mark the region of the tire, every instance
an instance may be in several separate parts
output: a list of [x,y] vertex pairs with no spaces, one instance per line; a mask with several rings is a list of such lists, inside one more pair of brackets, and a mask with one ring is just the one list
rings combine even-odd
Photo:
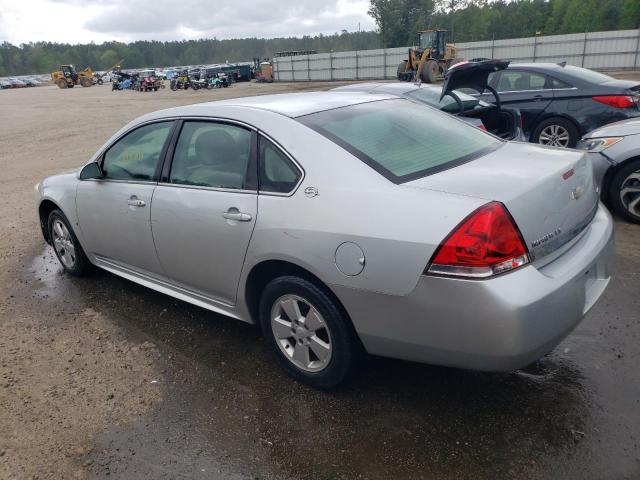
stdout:
[[[272,280],[263,290],[260,301],[260,321],[263,332],[276,356],[278,363],[292,378],[311,387],[325,389],[337,386],[349,375],[355,364],[358,343],[355,332],[346,315],[340,307],[325,291],[309,281],[295,276],[283,276]],[[293,304],[299,306],[297,311],[304,315],[302,323],[297,324],[287,315],[283,305],[290,305],[286,310],[293,311]],[[307,325],[316,328],[305,328],[305,320]],[[274,329],[279,332],[277,339]],[[310,318],[315,319],[311,325]]]
[[427,60],[423,66],[421,74],[421,80],[425,83],[436,83],[438,80],[439,71],[438,62],[434,60]]
[[101,78],[97,80],[97,84],[99,85],[103,85],[104,82]]
[[541,122],[535,129],[531,137],[531,142],[552,146],[570,148],[574,148],[579,140],[579,133],[577,127],[570,120],[559,117],[552,117]]
[[206,88],[209,90],[211,90],[213,87],[214,86],[210,83],[208,83]]
[[[48,218],[47,225],[49,236],[56,256],[67,273],[76,276],[84,276],[88,274],[93,270],[93,266],[88,259],[66,217],[60,209],[54,209],[50,214]],[[73,247],[70,250],[69,246]]]
[[172,91],[176,91],[177,90],[177,86],[176,82],[172,81],[170,84],[170,88]]
[[408,60],[404,60],[398,65],[397,72],[397,79],[401,81],[405,80],[404,76],[407,68]]
[[64,78],[60,78],[56,83],[57,85],[60,89],[64,89],[68,88],[68,86],[67,82]]
[[80,83],[82,87],[90,87],[94,84],[93,83],[91,79],[87,77],[83,77],[80,79]]
[[224,83],[223,81],[222,86],[224,88],[228,88],[230,84],[228,83]]
[[609,186],[608,192],[610,205],[615,212],[626,220],[633,223],[640,223],[640,158],[625,163],[614,175]]

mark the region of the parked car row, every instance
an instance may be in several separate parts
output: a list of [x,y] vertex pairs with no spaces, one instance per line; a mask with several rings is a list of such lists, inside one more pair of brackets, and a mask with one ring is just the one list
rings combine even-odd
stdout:
[[40,79],[34,76],[26,77],[15,78],[13,77],[0,79],[0,89],[21,88],[38,86],[49,83],[47,82],[49,81]]

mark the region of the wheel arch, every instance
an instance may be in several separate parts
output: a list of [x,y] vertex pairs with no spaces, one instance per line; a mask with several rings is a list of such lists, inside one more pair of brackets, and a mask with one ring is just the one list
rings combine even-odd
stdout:
[[261,293],[266,285],[272,280],[278,277],[288,275],[297,276],[306,280],[312,283],[330,297],[348,320],[350,326],[355,334],[355,329],[352,321],[346,309],[340,300],[327,284],[316,275],[305,268],[288,260],[264,260],[253,266],[246,278],[244,285],[244,301],[251,319],[256,325],[260,326],[259,315],[259,306]]
[[40,202],[38,209],[39,215],[40,225],[44,239],[49,244],[51,244],[51,240],[49,236],[47,225],[48,219],[51,212],[56,209],[62,210],[61,209],[58,204],[47,198]]
[[611,183],[615,175],[630,162],[636,161],[640,161],[640,154],[636,154],[628,157],[623,160],[617,160],[616,158],[617,164],[607,169],[602,182],[601,189],[600,197],[603,201],[607,202],[609,198]]

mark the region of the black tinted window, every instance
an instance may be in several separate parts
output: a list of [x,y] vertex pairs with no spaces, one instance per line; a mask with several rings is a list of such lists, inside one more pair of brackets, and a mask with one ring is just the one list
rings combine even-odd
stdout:
[[123,180],[153,180],[166,141],[172,126],[173,122],[158,122],[141,127],[128,134],[113,145],[106,153],[103,164],[104,178]]
[[260,171],[259,180],[260,190],[266,192],[287,193],[293,190],[299,180],[301,175],[299,171],[283,153],[269,141],[262,137],[260,140]]
[[251,131],[234,125],[209,122],[187,122],[183,125],[175,151],[171,168],[170,177],[170,183],[221,188],[242,189],[244,184],[251,148]]

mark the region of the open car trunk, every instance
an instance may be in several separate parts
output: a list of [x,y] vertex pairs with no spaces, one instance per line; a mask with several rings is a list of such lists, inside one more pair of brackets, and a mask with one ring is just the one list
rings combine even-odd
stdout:
[[499,109],[494,106],[488,106],[486,107],[481,107],[468,111],[464,111],[461,115],[468,118],[475,118],[481,120],[486,130],[494,135],[506,140],[518,139],[519,129],[518,112],[510,109]]
[[441,99],[446,95],[452,96],[462,108],[462,104],[457,97],[455,90],[471,90],[480,95],[488,90],[493,94],[495,101],[491,106],[479,106],[471,110],[463,110],[459,116],[481,119],[487,131],[505,140],[526,140],[521,128],[520,111],[515,109],[503,109],[498,93],[489,85],[488,78],[491,73],[507,68],[510,62],[499,60],[486,60],[475,62],[461,62],[451,67],[446,73],[441,95]]

